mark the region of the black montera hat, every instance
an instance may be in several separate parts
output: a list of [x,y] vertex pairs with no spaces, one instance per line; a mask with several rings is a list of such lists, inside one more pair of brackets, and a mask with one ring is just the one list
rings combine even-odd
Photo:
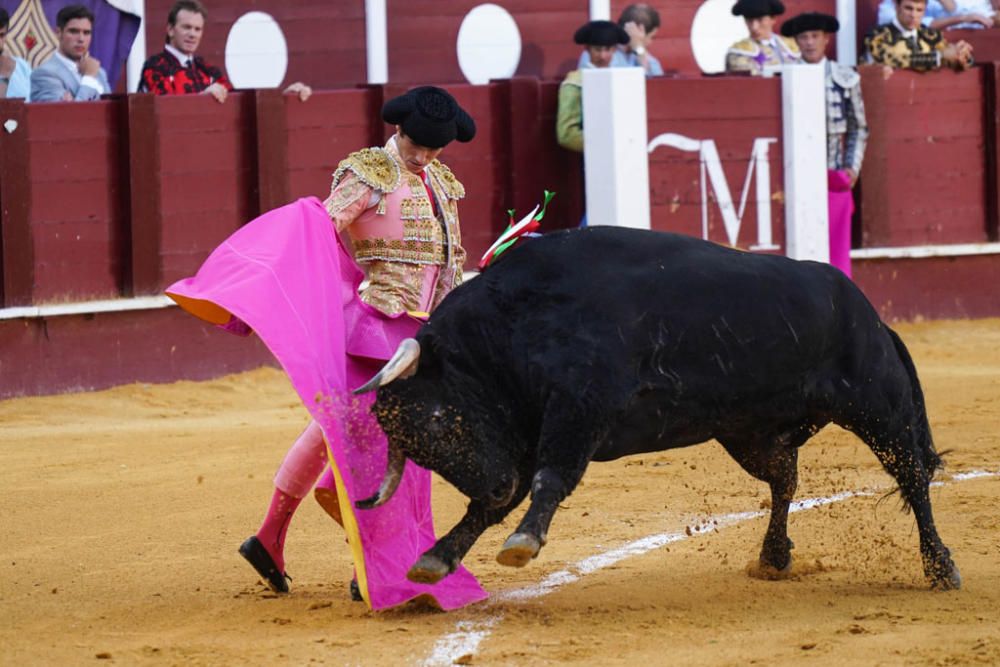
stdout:
[[423,86],[411,90],[386,102],[382,109],[382,118],[387,123],[400,126],[403,132],[417,144],[429,148],[441,148],[456,139],[461,142],[471,141],[476,132],[475,121],[464,111],[447,91],[433,86]]
[[839,22],[836,17],[830,15],[817,12],[807,12],[798,15],[788,20],[783,23],[780,30],[781,34],[787,37],[793,37],[801,33],[809,31],[820,30],[827,33],[836,33],[839,29]]
[[589,46],[613,46],[619,44],[627,44],[630,40],[627,33],[614,22],[603,20],[597,20],[586,23],[577,30],[574,35],[574,43]]
[[733,15],[748,18],[757,18],[765,16],[776,16],[784,13],[785,8],[780,0],[738,0],[731,10]]

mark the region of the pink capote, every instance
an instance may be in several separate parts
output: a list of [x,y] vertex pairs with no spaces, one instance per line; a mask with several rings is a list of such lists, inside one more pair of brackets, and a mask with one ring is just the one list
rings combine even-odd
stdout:
[[391,319],[361,301],[356,294],[364,275],[343,246],[321,202],[309,197],[267,213],[239,229],[212,253],[194,277],[178,281],[165,291],[187,311],[236,333],[256,332],[281,364],[308,410],[321,426],[328,444],[347,532],[361,589],[372,610],[391,608],[419,596],[428,596],[445,611],[487,598],[474,576],[463,567],[434,586],[407,581],[406,571],[435,541],[430,500],[430,473],[408,461],[402,481],[389,503],[373,510],[354,510],[354,501],[373,495],[385,473],[387,440],[370,411],[375,395],[352,396],[349,391],[371,378],[372,359],[387,360],[404,337],[412,337],[421,323],[405,315]]
[[851,235],[851,222],[854,206],[849,174],[845,171],[839,170],[828,170],[829,239],[830,255],[830,263],[843,271],[848,277],[852,276],[850,257]]

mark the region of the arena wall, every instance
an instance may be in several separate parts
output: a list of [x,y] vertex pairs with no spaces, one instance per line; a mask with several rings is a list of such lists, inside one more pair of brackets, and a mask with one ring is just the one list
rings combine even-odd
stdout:
[[[307,103],[266,90],[235,93],[222,107],[207,97],[116,96],[91,104],[26,105],[14,100],[0,101],[0,116],[9,129],[0,133],[0,397],[99,387],[126,381],[206,377],[268,362],[269,354],[259,345],[217,332],[171,307],[146,307],[142,298],[158,295],[172,281],[191,274],[218,243],[254,215],[302,196],[325,197],[336,162],[353,148],[382,142],[392,130],[375,119],[383,100],[407,88],[405,84],[318,91]],[[997,316],[997,214],[1000,189],[997,174],[997,69],[991,65],[967,73],[920,75],[898,71],[888,82],[866,72],[864,84],[873,134],[858,198],[856,280],[887,319]],[[474,261],[506,224],[506,209],[528,210],[546,189],[558,192],[545,222],[551,228],[575,226],[583,210],[581,159],[557,146],[553,130],[559,82],[527,76],[480,86],[461,84],[448,87],[477,120],[480,132],[474,143],[449,145],[441,158],[459,174],[470,194],[462,206],[464,243]],[[721,77],[677,77],[648,82],[649,137],[668,131],[715,143],[734,202],[739,200],[755,139],[775,138],[768,154],[773,232],[776,244],[784,247],[780,87],[777,81]],[[701,212],[707,214],[709,239],[727,243],[717,205],[709,189],[702,200],[698,154],[659,149],[651,155],[650,172],[653,228],[701,236]],[[756,203],[750,198],[736,245],[752,246]]]

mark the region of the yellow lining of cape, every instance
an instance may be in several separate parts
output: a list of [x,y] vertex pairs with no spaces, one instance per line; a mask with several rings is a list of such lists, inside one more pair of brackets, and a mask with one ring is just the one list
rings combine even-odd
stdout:
[[232,318],[232,313],[212,302],[205,300],[192,298],[168,292],[164,293],[173,300],[183,309],[189,313],[211,324],[220,325],[226,325]]
[[329,444],[323,435],[329,460],[336,484],[337,497],[345,530],[355,566],[358,583],[362,596],[369,609],[372,609],[368,588],[363,548],[361,542],[360,533],[354,513],[354,508],[347,494],[341,474]]

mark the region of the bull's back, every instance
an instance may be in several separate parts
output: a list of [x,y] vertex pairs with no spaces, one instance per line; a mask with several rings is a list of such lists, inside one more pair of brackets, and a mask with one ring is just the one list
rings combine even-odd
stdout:
[[628,229],[603,227],[554,233],[532,240],[508,253],[480,277],[454,292],[435,313],[434,320],[450,317],[451,310],[460,319],[496,317],[498,326],[484,329],[488,334],[510,336],[510,356],[544,367],[546,382],[576,391],[588,386],[625,421],[663,406],[684,419],[673,422],[678,437],[700,438],[697,425],[715,422],[722,414],[738,420],[737,411],[750,419],[777,401],[824,395],[837,377],[863,365],[863,356],[853,352],[870,346],[867,336],[878,335],[879,318],[860,291],[839,271],[827,265],[738,251],[687,236]]

